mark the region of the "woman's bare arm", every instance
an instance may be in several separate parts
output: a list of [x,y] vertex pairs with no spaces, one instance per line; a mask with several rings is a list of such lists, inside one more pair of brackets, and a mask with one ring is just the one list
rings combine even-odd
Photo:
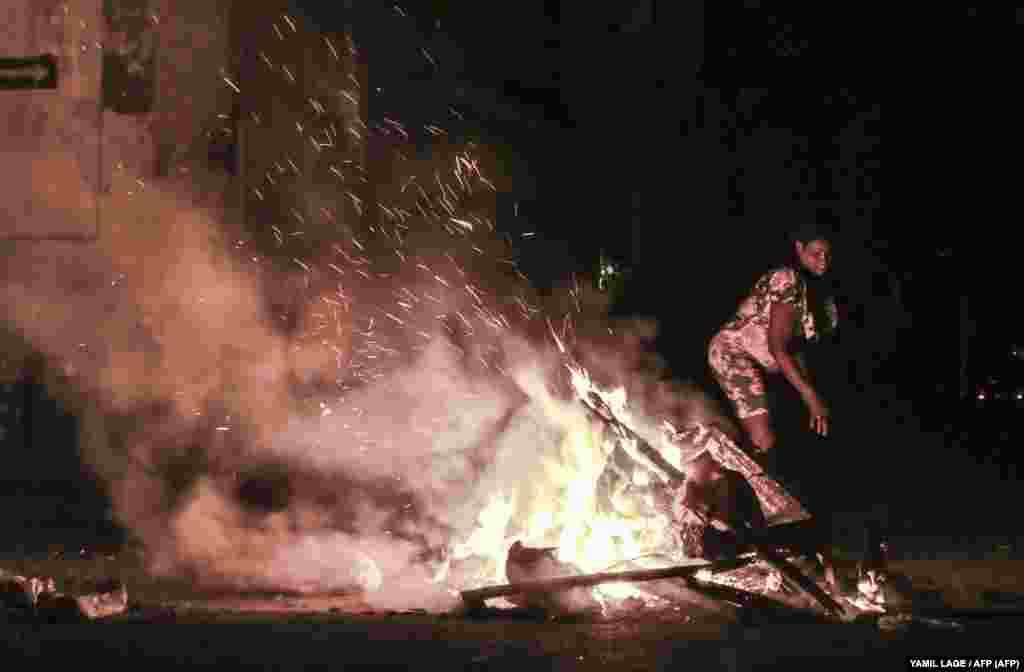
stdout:
[[813,384],[805,358],[802,352],[797,352],[792,354],[793,357],[801,374],[808,383]]
[[793,305],[781,302],[774,302],[771,307],[768,335],[769,347],[785,378],[798,392],[813,414],[818,414],[825,411],[824,404],[811,383],[804,364],[797,359],[789,350],[794,335],[795,309]]

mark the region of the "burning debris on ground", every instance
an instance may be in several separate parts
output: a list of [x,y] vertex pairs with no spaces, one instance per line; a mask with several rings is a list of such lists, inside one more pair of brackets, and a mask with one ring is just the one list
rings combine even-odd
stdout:
[[[526,547],[519,541],[515,541],[509,548],[506,564],[506,574],[510,582],[514,584],[552,578],[579,575],[581,570],[571,564],[558,561],[555,555],[557,548],[544,548],[538,549]],[[570,588],[562,591],[536,592],[532,591],[505,596],[508,601],[517,605],[536,608],[553,613],[587,615],[593,615],[601,612],[601,605],[587,588]]]
[[23,577],[0,570],[0,617],[14,622],[72,623],[107,618],[124,613],[128,606],[127,586],[117,580],[107,579],[84,588],[83,592],[73,595],[58,591],[56,582],[53,578]]

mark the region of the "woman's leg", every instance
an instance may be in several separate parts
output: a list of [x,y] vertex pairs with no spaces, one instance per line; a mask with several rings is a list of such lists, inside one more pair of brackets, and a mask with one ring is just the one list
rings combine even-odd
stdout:
[[776,439],[769,414],[764,412],[759,414],[742,418],[741,422],[750,441],[754,448],[755,452],[763,454],[772,452],[775,446]]
[[775,443],[775,436],[770,419],[763,372],[758,364],[745,352],[722,336],[715,336],[709,346],[708,361],[716,380],[734,407],[737,415],[743,425],[751,452],[761,457],[771,453]]
[[776,439],[769,412],[763,412],[756,415],[741,418],[741,422],[744,428],[754,458],[767,473],[774,473],[776,465],[776,454],[774,450]]

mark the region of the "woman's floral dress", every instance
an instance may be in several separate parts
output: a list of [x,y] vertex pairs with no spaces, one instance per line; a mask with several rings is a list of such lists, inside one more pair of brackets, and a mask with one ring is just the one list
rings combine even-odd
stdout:
[[[779,366],[769,347],[768,334],[772,304],[783,303],[794,306],[796,323],[803,338],[809,341],[817,340],[819,331],[808,305],[806,284],[794,268],[784,267],[765,274],[756,283],[750,295],[741,304],[735,317],[725,324],[710,341],[708,352],[708,362],[716,379],[742,419],[768,412],[768,407],[765,389],[764,372],[779,372]],[[826,311],[834,329],[838,321],[835,303],[831,299],[826,302]]]

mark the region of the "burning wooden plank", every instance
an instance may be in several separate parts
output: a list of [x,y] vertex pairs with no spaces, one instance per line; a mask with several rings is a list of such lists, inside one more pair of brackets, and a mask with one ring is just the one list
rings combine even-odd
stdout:
[[514,583],[461,591],[460,595],[465,606],[471,610],[482,608],[486,600],[494,598],[533,593],[551,593],[581,587],[590,587],[602,584],[632,582],[642,582],[662,579],[683,578],[689,577],[702,570],[717,572],[740,567],[752,561],[753,557],[737,557],[737,558],[711,563],[707,562],[654,569],[596,573]]
[[729,534],[735,541],[737,552],[753,551],[765,565],[776,571],[788,586],[823,609],[827,615],[838,618],[844,617],[847,613],[845,608],[828,594],[809,576],[802,571],[785,556],[783,549],[795,550],[803,554],[809,550],[818,551],[819,558],[831,583],[835,584],[834,570],[827,552],[822,553],[820,541],[816,542],[814,532],[798,524],[786,525],[779,528],[751,528],[743,526],[733,526],[723,521],[717,521],[726,525]]
[[[678,578],[689,578],[705,569],[715,573],[744,566],[757,559],[778,572],[786,583],[794,590],[822,608],[826,615],[835,618],[845,618],[847,610],[781,554],[769,540],[748,533],[742,536],[744,545],[754,550],[757,554],[743,555],[720,561],[645,570],[636,570],[567,576],[526,581],[517,581],[507,584],[463,591],[460,596],[468,610],[481,609],[487,599],[525,595],[542,596],[550,596],[579,588],[611,583],[642,582]],[[533,549],[537,552],[549,551],[553,549]]]
[[788,584],[799,592],[809,597],[821,606],[828,615],[837,618],[842,618],[846,613],[846,609],[819,587],[813,579],[802,572],[784,557],[774,548],[762,541],[755,541],[751,544],[756,550],[758,555],[764,563],[781,574],[783,578]]
[[[712,455],[716,462],[724,468],[741,474],[753,489],[770,526],[810,520],[811,515],[778,481],[764,473],[760,465],[748,455],[729,437],[719,429],[696,421],[678,430],[670,423],[662,420],[662,448],[684,445],[698,445]],[[619,417],[601,391],[590,379],[583,369],[570,365],[569,368],[578,399],[591,416],[604,423],[627,444],[633,444],[634,450],[628,451],[631,458],[653,470],[678,487],[686,478],[685,465],[679,462],[681,455],[677,453],[675,463],[638,433],[627,421]]]

